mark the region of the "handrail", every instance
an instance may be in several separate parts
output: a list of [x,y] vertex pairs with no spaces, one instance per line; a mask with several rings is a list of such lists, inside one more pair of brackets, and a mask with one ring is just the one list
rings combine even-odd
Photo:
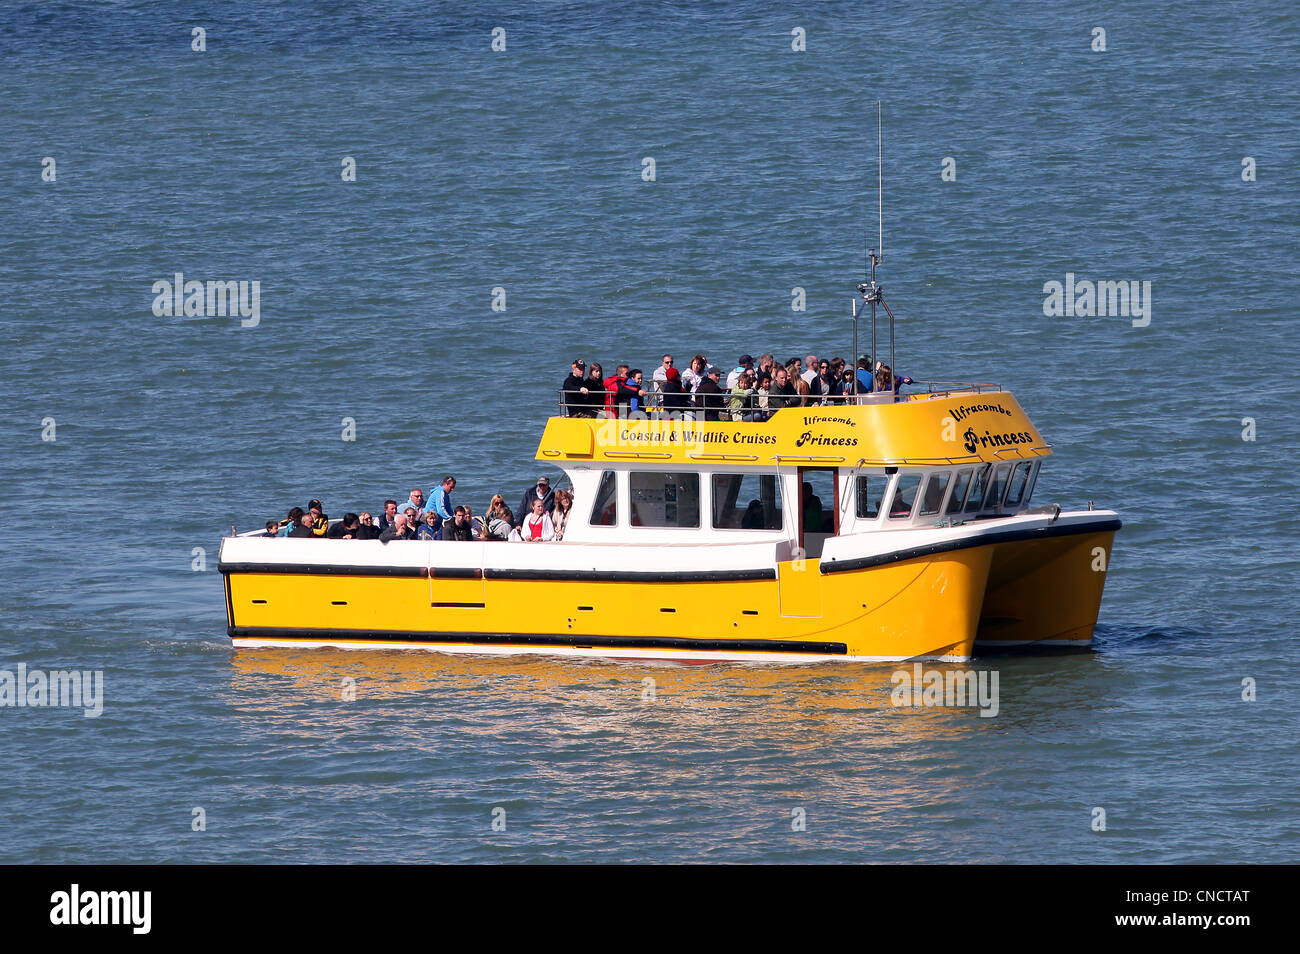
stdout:
[[[927,389],[921,393],[881,391],[850,393],[835,395],[777,395],[786,402],[782,408],[766,409],[769,416],[786,407],[802,408],[847,406],[859,404],[891,403],[914,398],[940,398],[957,393],[980,393],[1003,390],[997,383],[961,382],[927,382],[915,381],[904,387],[918,387]],[[642,409],[650,417],[658,417],[671,412],[700,414],[706,410],[730,414],[731,391],[724,389],[712,396],[711,407],[702,408],[691,405],[681,408],[666,409],[659,405],[663,393],[649,389],[652,395],[646,399],[650,405]],[[597,418],[606,419],[608,411],[602,397],[599,403],[591,404],[568,403],[565,396],[572,393],[559,388],[557,405],[561,416],[585,416],[571,413],[573,411],[587,412]],[[753,413],[762,409],[757,406],[758,394],[748,397],[744,413]],[[625,413],[628,405],[621,403],[615,405],[619,414]],[[688,392],[685,395],[688,401],[696,396]]]

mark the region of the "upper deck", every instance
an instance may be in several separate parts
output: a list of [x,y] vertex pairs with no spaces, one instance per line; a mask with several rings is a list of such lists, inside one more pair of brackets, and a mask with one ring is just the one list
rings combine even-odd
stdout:
[[847,396],[846,400],[808,407],[785,407],[765,421],[702,421],[651,410],[621,418],[552,417],[548,422],[537,449],[536,459],[560,463],[633,462],[769,467],[774,466],[929,466],[1029,459],[1050,456],[1050,448],[1009,391],[991,387],[961,390],[954,388],[881,400],[871,395]]

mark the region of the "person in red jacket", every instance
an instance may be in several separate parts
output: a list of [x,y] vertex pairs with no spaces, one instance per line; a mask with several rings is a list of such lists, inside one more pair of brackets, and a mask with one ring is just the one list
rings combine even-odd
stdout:
[[605,399],[606,417],[616,417],[616,406],[620,392],[623,391],[630,366],[621,363],[617,368],[615,375],[605,379],[603,383],[606,392]]

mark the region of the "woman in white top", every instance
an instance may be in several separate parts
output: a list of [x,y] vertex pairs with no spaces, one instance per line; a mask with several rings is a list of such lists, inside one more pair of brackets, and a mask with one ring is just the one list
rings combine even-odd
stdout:
[[519,536],[525,542],[552,542],[555,538],[554,527],[550,517],[545,510],[543,500],[539,498],[532,501],[532,511],[524,520],[518,529]]

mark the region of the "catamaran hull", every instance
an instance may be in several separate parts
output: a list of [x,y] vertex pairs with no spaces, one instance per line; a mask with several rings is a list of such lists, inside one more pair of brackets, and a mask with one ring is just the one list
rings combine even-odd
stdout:
[[[510,544],[307,542],[331,562],[269,562],[288,541],[228,539],[222,550],[230,638],[236,648],[406,649],[498,655],[526,653],[700,662],[820,663],[829,661],[968,660],[983,640],[999,645],[1087,644],[1096,619],[1105,572],[1079,562],[1100,546],[1108,559],[1117,519],[1096,530],[1078,522],[1055,527],[1024,524],[887,552],[743,565],[745,554],[714,552],[705,557],[713,569],[618,569],[629,547],[615,548],[579,569],[571,558],[584,550],[564,544],[546,548]],[[505,565],[512,557],[535,557],[540,548],[571,566]],[[684,562],[700,555],[660,547],[639,562]]]

